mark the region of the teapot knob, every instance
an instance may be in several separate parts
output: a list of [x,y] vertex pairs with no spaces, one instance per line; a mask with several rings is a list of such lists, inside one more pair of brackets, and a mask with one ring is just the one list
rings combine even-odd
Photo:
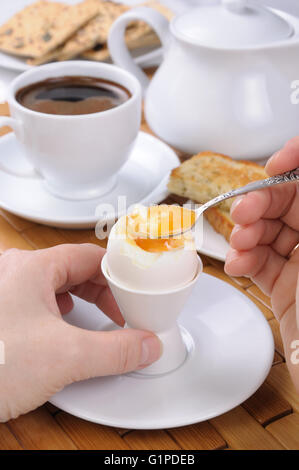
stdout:
[[232,11],[238,13],[242,13],[244,12],[246,8],[247,0],[222,0],[222,4],[227,8]]

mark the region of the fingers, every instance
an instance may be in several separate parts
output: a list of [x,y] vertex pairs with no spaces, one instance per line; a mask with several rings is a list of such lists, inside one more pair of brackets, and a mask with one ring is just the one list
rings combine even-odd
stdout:
[[98,297],[95,303],[99,309],[100,309],[110,318],[117,324],[120,326],[124,326],[125,322],[117,304],[109,287],[108,286],[103,289],[103,291]]
[[[284,264],[280,274],[277,279],[273,288],[271,299],[273,310],[278,321],[281,321],[281,319],[289,309],[292,304],[295,305],[296,295],[297,282],[298,274],[299,252],[293,254],[290,260]],[[295,311],[294,314],[295,317]]]
[[286,172],[294,169],[299,167],[299,137],[295,137],[287,142],[283,148],[278,152],[273,155],[268,161],[265,169],[269,175],[274,175]]
[[231,207],[231,216],[233,220],[236,224],[243,225],[251,224],[256,222],[263,217],[266,212],[270,206],[271,202],[271,195],[268,189],[261,191],[249,193],[247,195],[236,198],[233,203]]
[[68,290],[71,286],[75,286],[90,280],[96,284],[106,286],[106,281],[101,270],[101,261],[105,253],[104,249],[96,245],[90,244],[66,244],[59,245],[49,249],[39,251],[39,256],[38,261],[43,269],[48,275],[50,284],[57,293]]
[[61,314],[62,315],[69,313],[73,308],[74,304],[73,305],[73,301],[69,293],[67,291],[66,293],[60,294],[59,293],[56,297],[57,304]]
[[272,243],[272,247],[276,252],[282,256],[287,257],[297,245],[299,242],[299,232],[296,230],[291,229],[288,225],[284,225],[278,236],[274,242]]
[[283,223],[279,220],[269,220],[261,219],[256,222],[249,225],[242,226],[236,225],[233,230],[231,235],[230,242],[231,247],[239,251],[247,251],[252,249],[258,245],[264,245],[273,243],[279,234],[283,227]]
[[79,297],[88,302],[93,303],[107,315],[112,320],[116,323],[122,327],[125,323],[117,304],[108,286],[100,286],[88,280],[87,282],[75,287],[70,290],[72,294]]
[[269,249],[261,247],[256,247],[249,251],[239,251],[232,249],[229,250],[226,257],[225,268],[226,273],[232,276],[241,276],[245,275],[247,276],[254,277],[264,266],[267,261],[269,253]]
[[[235,223],[241,225],[248,225],[256,222],[262,218],[269,219],[274,219],[287,216],[286,215],[291,208],[298,213],[299,205],[299,196],[297,196],[296,185],[292,184],[288,184],[249,193],[235,200],[231,209],[231,216]],[[292,217],[292,221],[299,226],[299,221],[298,221]]]
[[260,220],[250,225],[242,226],[236,225],[233,230],[231,235],[230,244],[233,249],[240,251],[246,251],[251,250],[258,245],[271,245],[271,248],[283,257],[287,257],[297,245],[299,242],[299,232],[285,225],[278,219],[274,220],[260,219]]
[[[73,294],[95,304],[116,323],[123,326],[124,322],[123,318],[106,282],[101,270],[101,262],[102,258],[105,253],[104,249],[96,245],[90,244],[75,245],[69,244],[64,244],[48,249],[35,252],[36,255],[35,262],[39,269],[47,278],[42,280],[43,286],[47,286],[50,291],[45,296],[48,307],[52,312],[59,315],[57,307],[57,302],[61,313],[66,313],[72,309],[72,299],[66,295],[60,296],[69,290]],[[56,296],[52,294],[56,291]]]
[[[284,349],[287,366],[289,371],[297,393],[299,393],[299,331],[298,326],[296,322],[296,306],[294,302],[288,310],[281,319],[280,328]],[[298,298],[297,300],[297,310],[298,308]]]
[[128,329],[106,332],[99,332],[83,330],[69,325],[69,337],[73,344],[73,351],[68,366],[69,374],[69,381],[75,381],[87,379],[92,377],[110,375],[120,374],[143,368],[155,361],[160,357],[162,350],[161,342],[154,334],[144,331]]
[[228,275],[235,276],[248,276],[268,295],[272,293],[273,286],[286,262],[286,259],[279,255],[269,246],[257,246],[251,250],[240,252],[230,248],[226,258],[225,271]]

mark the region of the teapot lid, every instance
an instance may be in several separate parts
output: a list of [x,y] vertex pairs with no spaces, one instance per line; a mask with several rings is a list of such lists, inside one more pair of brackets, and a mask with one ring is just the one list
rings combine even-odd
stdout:
[[294,33],[292,25],[272,10],[268,8],[251,4],[246,0],[222,0],[217,4],[197,7],[177,17],[173,21],[173,25],[174,31],[178,36],[188,40],[202,45],[219,48],[241,48],[264,45],[290,37]]

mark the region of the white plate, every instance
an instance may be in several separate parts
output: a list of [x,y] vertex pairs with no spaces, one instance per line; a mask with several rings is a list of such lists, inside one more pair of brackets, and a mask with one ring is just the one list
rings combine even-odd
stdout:
[[[67,412],[90,421],[111,426],[134,429],[159,429],[182,426],[206,420],[224,413],[237,406],[252,395],[260,386],[268,375],[273,359],[274,347],[271,329],[259,309],[244,295],[228,284],[204,273],[199,279],[179,319],[189,350],[188,358],[180,368],[168,374],[152,377],[139,376],[132,374],[97,378],[69,385],[50,400],[54,405]],[[109,330],[117,327],[93,305],[76,298],[74,311],[64,317],[69,323],[90,330]]]
[[[26,6],[34,2],[34,0],[20,0],[6,1],[2,0],[0,12],[0,25],[4,24],[12,16]],[[0,67],[6,68],[15,71],[22,72],[32,67],[26,63],[26,59],[5,53],[0,51]],[[155,65],[160,65],[162,57],[161,47],[152,52],[148,52],[152,48],[144,48],[136,60],[139,66],[148,67]],[[81,0],[63,0],[63,3],[75,4]],[[129,0],[126,1],[121,2],[132,6],[139,3],[133,3]],[[53,2],[58,0],[49,0]]]
[[229,245],[225,238],[214,230],[214,229],[207,220],[203,217],[203,241],[201,245],[197,246],[197,250],[201,253],[224,262],[226,257],[227,252],[229,248]]
[[[157,203],[164,199],[168,193],[166,185],[170,171],[180,164],[178,157],[170,147],[154,137],[143,132],[139,132],[135,146],[128,161],[118,174],[117,184],[112,191],[100,198],[82,201],[65,200],[54,196],[46,191],[42,180],[17,177],[0,170],[0,206],[5,209],[15,214],[35,222],[58,227],[71,228],[93,228],[100,218],[95,215],[96,208],[103,204],[110,204],[112,212],[108,213],[105,220],[109,222],[113,221],[116,215],[121,215],[126,210],[118,211],[118,196],[126,196],[126,208],[133,204],[140,203],[146,205]],[[11,168],[17,168],[24,171],[28,168],[28,164],[13,133],[0,137],[0,161]]]

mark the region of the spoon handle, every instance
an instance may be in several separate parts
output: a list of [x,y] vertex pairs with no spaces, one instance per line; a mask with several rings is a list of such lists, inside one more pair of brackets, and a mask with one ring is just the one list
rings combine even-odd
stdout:
[[196,211],[198,215],[202,214],[205,210],[227,199],[248,193],[254,191],[262,189],[276,185],[281,184],[299,181],[299,168],[294,169],[294,170],[278,175],[273,176],[266,179],[253,182],[247,185],[240,188],[235,189],[228,192],[220,195],[209,201],[203,205]]

